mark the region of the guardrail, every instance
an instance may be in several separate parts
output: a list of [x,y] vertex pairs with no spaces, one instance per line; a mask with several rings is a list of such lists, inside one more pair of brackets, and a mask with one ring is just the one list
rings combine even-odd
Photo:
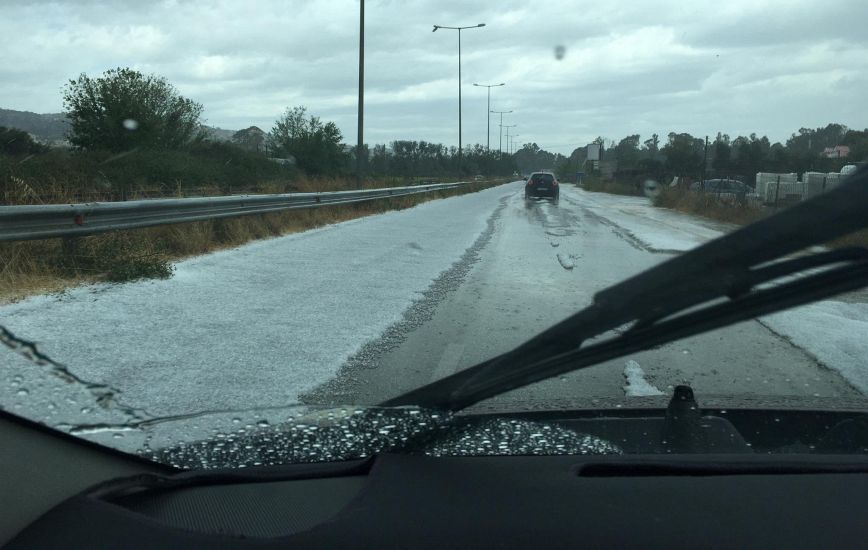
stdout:
[[14,241],[64,237],[78,237],[113,231],[281,211],[360,202],[458,188],[472,182],[458,182],[377,189],[313,193],[299,193],[260,195],[234,195],[230,196],[174,199],[151,199],[120,202],[8,206],[0,206],[0,241]]

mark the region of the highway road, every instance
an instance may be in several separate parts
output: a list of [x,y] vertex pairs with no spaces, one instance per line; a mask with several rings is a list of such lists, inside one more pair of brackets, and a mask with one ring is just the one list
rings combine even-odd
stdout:
[[[71,382],[9,350],[1,349],[0,407],[63,429],[193,415],[216,426],[248,416],[280,422],[287,410],[314,405],[373,405],[503,352],[589,304],[595,292],[717,236],[732,228],[650,206],[648,199],[591,193],[563,184],[559,203],[525,202],[520,181],[474,193],[251,244],[179,262],[171,279],[85,286],[0,307],[0,324],[18,336],[36,342],[41,350],[83,380],[108,386],[113,397],[95,402],[105,390]],[[691,384],[703,405],[836,407],[865,400],[868,312],[864,294],[855,294],[673,343],[498,396],[477,408],[639,407],[664,405],[675,384]],[[139,445],[128,434],[124,446]],[[186,439],[167,427],[174,440]],[[101,432],[119,436],[114,427]],[[212,425],[201,419],[196,429]]]
[[[526,203],[520,190],[502,199],[490,214],[490,230],[453,269],[468,270],[461,280],[444,277],[442,299],[417,310],[410,308],[404,320],[383,338],[371,342],[343,367],[340,375],[307,397],[311,402],[373,404],[473,365],[516,346],[538,332],[591,303],[594,293],[731,228],[650,207],[646,199],[621,198],[585,192],[564,184],[558,205],[545,201]],[[504,409],[572,406],[587,407],[658,405],[665,402],[675,384],[688,384],[709,403],[780,404],[794,397],[821,402],[862,397],[862,392],[810,353],[760,321],[751,321],[663,346],[511,392],[489,401],[490,406]]]

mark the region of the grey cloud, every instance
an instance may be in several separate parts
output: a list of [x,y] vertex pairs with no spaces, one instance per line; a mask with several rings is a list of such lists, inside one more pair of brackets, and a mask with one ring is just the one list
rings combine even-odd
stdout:
[[[486,141],[486,91],[470,86],[473,81],[508,83],[492,93],[492,108],[516,109],[508,122],[519,124],[520,140],[554,144],[564,153],[600,134],[614,139],[630,133],[689,131],[697,134],[761,132],[781,140],[800,126],[837,121],[856,127],[868,126],[868,114],[863,111],[868,65],[868,43],[859,26],[868,13],[864,0],[841,0],[822,3],[739,0],[724,3],[663,0],[655,2],[550,0],[544,3],[510,0],[468,3],[464,0],[368,0],[366,7],[366,137],[369,142],[416,138],[457,144],[457,37],[454,32],[431,33],[431,25],[470,25],[484,21],[488,26],[462,33],[465,144]],[[233,129],[256,124],[267,130],[286,106],[304,104],[316,115],[337,121],[348,141],[354,137],[359,3],[345,0],[295,1],[174,0],[157,3],[89,0],[70,3],[6,1],[0,27],[0,107],[47,112],[60,110],[60,86],[79,73],[97,74],[112,67],[127,65],[166,76],[186,95],[205,104],[208,123]],[[554,60],[554,47],[567,47],[563,61]]]

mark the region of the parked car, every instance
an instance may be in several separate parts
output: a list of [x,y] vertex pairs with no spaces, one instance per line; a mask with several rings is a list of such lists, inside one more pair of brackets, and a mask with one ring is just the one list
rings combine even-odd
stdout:
[[704,180],[701,184],[698,182],[692,184],[690,189],[696,191],[701,190],[706,192],[734,194],[735,195],[743,196],[753,192],[752,188],[746,184],[740,181],[732,179],[711,179],[709,180]]
[[715,195],[720,200],[724,202],[752,202],[760,203],[761,200],[752,187],[740,181],[732,179],[712,179],[706,180],[701,183],[697,182],[693,183],[689,188],[693,191],[700,191]]
[[525,187],[525,199],[528,200],[535,198],[549,198],[556,202],[559,200],[559,183],[555,175],[549,172],[535,172],[528,177]]

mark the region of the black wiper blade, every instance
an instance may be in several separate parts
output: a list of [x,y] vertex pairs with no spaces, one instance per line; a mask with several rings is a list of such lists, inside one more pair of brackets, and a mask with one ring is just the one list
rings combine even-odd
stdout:
[[[661,344],[868,285],[868,249],[858,247],[788,259],[784,256],[868,227],[868,167],[863,167],[833,190],[705,244],[602,291],[595,295],[593,304],[510,351],[438,381],[384,402],[382,406],[414,405],[455,411],[519,387]],[[584,341],[630,323],[630,330],[608,341],[580,348]],[[824,270],[766,289],[757,286],[776,279],[802,273],[808,270]],[[693,309],[725,297],[733,301]],[[690,309],[691,313],[673,316]]]

